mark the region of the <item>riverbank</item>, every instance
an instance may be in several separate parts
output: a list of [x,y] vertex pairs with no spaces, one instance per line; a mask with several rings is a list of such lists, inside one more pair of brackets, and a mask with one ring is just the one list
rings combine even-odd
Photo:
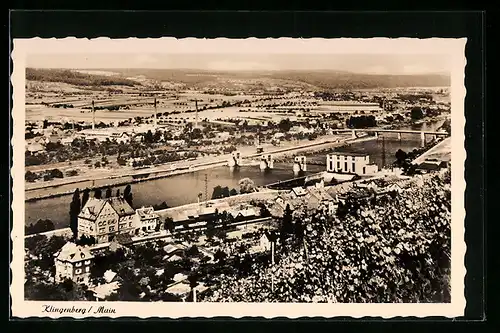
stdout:
[[[159,215],[162,220],[173,215],[180,211],[195,209],[199,208],[201,204],[205,206],[209,205],[215,207],[224,205],[235,206],[240,204],[247,203],[253,200],[258,201],[274,200],[283,191],[268,189],[260,189],[259,191],[250,193],[241,194],[224,198],[210,200],[198,203],[193,203],[155,211]],[[72,233],[71,229],[65,225],[64,227],[41,233],[25,235],[25,239],[37,235],[43,235],[47,237],[58,236],[70,237]]]
[[[220,159],[212,162],[202,162],[195,165],[196,161],[189,166],[184,166],[181,170],[169,171],[170,165],[141,169],[130,173],[115,175],[110,175],[103,178],[99,178],[70,181],[54,185],[49,184],[35,189],[27,189],[25,192],[25,202],[29,202],[58,197],[72,194],[77,187],[83,188],[90,187],[103,189],[109,186],[119,186],[155,180],[159,179],[208,169],[227,165],[227,158],[225,155],[224,159]],[[262,153],[252,153],[241,156],[244,159],[258,158],[265,154],[273,154],[274,158],[289,153],[297,153],[314,149],[324,149],[328,147],[338,147],[349,144],[363,142],[376,139],[372,136],[368,136],[354,139],[350,138],[342,140],[340,136],[330,136],[318,141],[290,147],[278,148],[269,150]],[[97,180],[108,180],[110,181],[96,186],[89,186],[83,183],[93,181]],[[34,191],[43,189],[55,189],[50,193],[37,195]],[[58,191],[57,188],[65,185],[75,185],[71,189],[64,191]],[[131,178],[135,176],[144,176],[141,178]],[[80,183],[84,186],[75,186]]]

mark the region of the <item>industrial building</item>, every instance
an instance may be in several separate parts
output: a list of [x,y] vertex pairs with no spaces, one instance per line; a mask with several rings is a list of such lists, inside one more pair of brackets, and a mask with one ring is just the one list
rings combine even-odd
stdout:
[[335,153],[327,155],[327,171],[337,173],[345,173],[361,175],[371,175],[378,172],[378,166],[374,164],[370,164],[369,158],[369,154],[361,154],[345,153],[335,152]]

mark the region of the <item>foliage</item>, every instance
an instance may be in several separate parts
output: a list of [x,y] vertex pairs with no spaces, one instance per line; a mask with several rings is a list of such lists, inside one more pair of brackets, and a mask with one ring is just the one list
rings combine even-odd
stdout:
[[376,118],[372,115],[367,116],[361,115],[363,116],[351,116],[346,122],[347,127],[352,128],[362,128],[373,127],[377,126]]
[[29,226],[25,226],[25,235],[35,234],[55,230],[55,227],[52,221],[48,219],[43,220],[39,219],[35,224],[32,223],[31,222]]
[[122,77],[86,74],[71,70],[51,69],[42,69],[26,68],[26,80],[55,82],[59,82],[82,86],[97,86],[118,85],[129,86],[140,85],[140,83]]
[[73,238],[76,239],[78,235],[78,216],[80,212],[82,205],[81,207],[80,194],[78,187],[74,192],[72,200],[70,204],[69,217],[70,215],[70,227],[73,233]]
[[254,191],[255,189],[255,183],[249,178],[244,178],[239,181],[240,191],[240,193],[250,193]]
[[[348,210],[344,217],[329,216],[321,211],[306,214],[296,218],[295,225],[304,223],[303,241],[283,244],[277,249],[274,273],[268,270],[266,265],[252,259],[247,277],[229,275],[218,277],[215,292],[209,297],[208,301],[247,302],[324,302],[355,303],[450,302],[450,246],[451,199],[449,186],[445,186],[449,176],[445,173],[441,175],[430,175],[424,179],[423,184],[409,186],[401,193],[392,197],[380,196],[369,199],[358,199],[356,210]],[[274,290],[271,290],[271,275],[274,275]]]
[[414,120],[419,120],[423,118],[424,116],[422,109],[419,107],[415,107],[411,109],[411,119]]

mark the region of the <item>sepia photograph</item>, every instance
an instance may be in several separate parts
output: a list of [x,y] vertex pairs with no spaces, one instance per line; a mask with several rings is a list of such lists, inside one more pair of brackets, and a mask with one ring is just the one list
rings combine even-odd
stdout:
[[11,292],[14,316],[76,317],[141,315],[145,316],[234,315],[240,310],[242,315],[381,315],[385,310],[394,315],[462,315],[464,310],[464,190],[464,97],[465,39],[182,39],[166,38],[146,40],[80,39],[14,39],[12,80],[14,89],[13,130],[13,251]]

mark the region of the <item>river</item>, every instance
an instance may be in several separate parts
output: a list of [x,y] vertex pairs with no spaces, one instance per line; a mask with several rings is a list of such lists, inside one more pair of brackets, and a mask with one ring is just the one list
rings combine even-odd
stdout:
[[[268,172],[262,172],[258,166],[248,166],[232,171],[227,167],[220,167],[132,184],[133,201],[135,208],[145,205],[159,204],[164,201],[170,206],[176,206],[195,202],[200,191],[205,199],[205,190],[210,199],[214,187],[218,185],[225,186],[239,190],[238,180],[248,177],[253,180],[257,186],[260,186],[289,179],[294,177],[291,163],[275,163],[274,169]],[[420,147],[420,135],[410,134],[403,134],[402,140],[397,139],[397,134],[389,134],[385,133],[376,140],[367,141],[332,149],[334,151],[365,153],[370,154],[370,161],[382,167],[385,151],[385,164],[388,165],[395,160],[395,152],[399,149],[407,151]],[[25,203],[25,224],[34,223],[39,219],[49,219],[54,222],[56,228],[68,227],[69,223],[69,206],[71,199],[71,195],[59,196]],[[444,121],[427,123],[403,127],[404,129],[423,130],[437,130]],[[319,165],[308,165],[308,174],[324,171],[326,167]],[[316,161],[326,161],[325,152],[311,157]],[[118,188],[123,193],[124,186],[113,187],[113,194]],[[208,181],[205,184],[205,175]]]

